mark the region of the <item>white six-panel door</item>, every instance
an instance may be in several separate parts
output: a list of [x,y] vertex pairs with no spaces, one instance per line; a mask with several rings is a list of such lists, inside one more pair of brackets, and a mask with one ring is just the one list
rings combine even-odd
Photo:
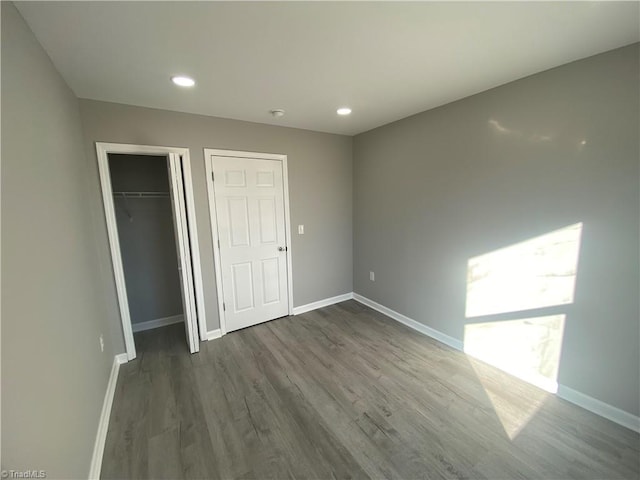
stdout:
[[220,275],[222,286],[226,331],[232,331],[284,316],[289,314],[288,251],[286,229],[283,163],[279,160],[217,156],[211,155],[210,160],[213,172],[213,186],[220,260]]

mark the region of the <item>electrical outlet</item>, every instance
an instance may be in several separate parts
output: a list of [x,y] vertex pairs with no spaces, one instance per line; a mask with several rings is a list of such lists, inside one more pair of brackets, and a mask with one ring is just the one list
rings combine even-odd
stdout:
[[100,344],[101,352],[104,352],[104,341],[103,334],[100,334],[99,340]]
[[375,281],[375,273],[372,271],[369,272],[369,277],[370,281]]

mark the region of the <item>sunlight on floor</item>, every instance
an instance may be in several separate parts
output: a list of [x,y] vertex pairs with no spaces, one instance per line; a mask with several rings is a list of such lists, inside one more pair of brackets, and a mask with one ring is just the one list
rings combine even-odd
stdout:
[[[468,261],[466,305],[466,318],[485,321],[469,322],[464,327],[464,349],[465,353],[551,393],[556,392],[566,314],[557,312],[557,307],[573,303],[582,230],[581,222],[493,252],[472,258]],[[496,391],[483,384],[509,437],[513,439],[533,416],[548,394],[540,390],[540,402],[535,398],[518,412],[508,411],[507,403],[498,401]],[[531,317],[504,320],[504,314],[512,313],[514,317],[526,317],[527,311],[556,307],[549,315],[539,316],[541,311],[533,312]],[[499,320],[491,317],[503,313]],[[480,363],[473,361],[472,365],[476,368]]]
[[464,350],[467,354],[482,360],[517,377],[552,393],[557,391],[557,378],[565,319],[565,315],[553,315],[544,317],[506,321],[466,324],[464,334]]
[[551,394],[546,391],[541,389],[530,387],[526,389],[526,399],[520,398],[517,402],[509,398],[513,392],[507,391],[505,393],[503,385],[489,385],[485,379],[491,377],[487,372],[488,366],[484,363],[469,356],[469,361],[483,387],[504,430],[510,440],[514,440],[525,427],[544,404],[546,400]]

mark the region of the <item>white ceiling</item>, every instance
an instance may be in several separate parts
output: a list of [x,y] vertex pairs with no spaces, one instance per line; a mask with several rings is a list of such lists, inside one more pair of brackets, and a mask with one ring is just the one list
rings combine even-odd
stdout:
[[[482,2],[124,2],[18,2],[18,8],[77,97],[352,135],[558,65],[640,41],[639,2],[528,2],[524,3]],[[191,90],[178,89],[169,82],[169,77],[180,72],[195,77],[197,85]],[[354,110],[350,117],[337,117],[336,108],[347,105]],[[269,109],[282,108],[287,114],[278,120],[270,116]]]

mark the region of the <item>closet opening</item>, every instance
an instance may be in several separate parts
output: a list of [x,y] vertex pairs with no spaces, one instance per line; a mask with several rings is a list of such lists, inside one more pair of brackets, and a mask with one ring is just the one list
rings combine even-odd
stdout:
[[[139,337],[136,333],[155,328],[164,327],[174,323],[183,323],[185,319],[183,301],[181,297],[175,226],[172,217],[172,210],[166,157],[145,155],[108,154],[109,168],[115,206],[116,220],[134,341]],[[173,329],[176,333],[186,339],[183,329]]]
[[[205,337],[201,277],[193,208],[193,198],[188,151],[166,147],[142,147],[98,143],[97,147],[104,204],[110,243],[114,273],[128,360],[136,357],[136,343],[146,337],[145,331],[157,328],[167,328],[178,344],[185,342],[191,353],[199,351],[199,340]],[[184,329],[168,326],[182,322]]]

